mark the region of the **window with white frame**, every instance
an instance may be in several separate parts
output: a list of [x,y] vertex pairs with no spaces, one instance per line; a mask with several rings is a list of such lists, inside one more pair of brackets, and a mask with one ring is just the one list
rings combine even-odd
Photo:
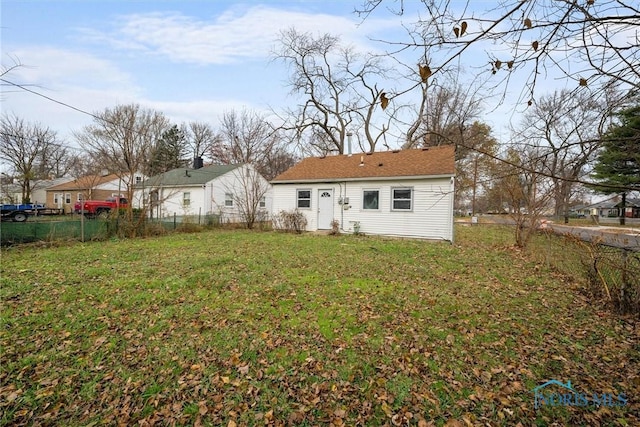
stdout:
[[82,193],[78,193],[77,196],[77,201],[81,201],[83,200]]
[[60,199],[62,196],[62,194],[60,193],[54,193],[54,203],[57,204],[59,203]]
[[298,208],[307,209],[311,207],[311,190],[307,189],[298,189],[297,192],[297,198],[296,207]]
[[363,206],[362,204],[364,210],[379,210],[379,190],[363,190]]
[[65,204],[70,204],[71,202],[71,193],[66,193],[65,196]]
[[413,195],[413,188],[392,188],[392,211],[405,211],[412,210],[413,204],[412,205]]
[[190,196],[190,192],[183,192],[183,206],[190,206],[190,200],[191,200]]
[[262,196],[259,202],[259,208],[266,208],[266,197],[264,196]]
[[234,205],[234,201],[233,194],[231,193],[225,193],[225,207],[233,207]]

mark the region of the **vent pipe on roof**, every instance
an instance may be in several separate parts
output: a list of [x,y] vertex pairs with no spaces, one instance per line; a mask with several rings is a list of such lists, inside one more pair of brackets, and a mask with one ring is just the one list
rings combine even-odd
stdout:
[[347,136],[348,148],[348,156],[352,156],[352,139],[353,133],[351,132],[347,132]]

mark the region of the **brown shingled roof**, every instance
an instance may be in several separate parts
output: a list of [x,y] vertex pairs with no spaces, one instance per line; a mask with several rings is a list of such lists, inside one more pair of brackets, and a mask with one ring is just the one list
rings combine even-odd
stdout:
[[346,179],[350,180],[359,179],[405,177],[441,175],[455,175],[455,155],[454,146],[449,145],[422,149],[414,149],[355,154],[351,156],[345,155],[306,158],[272,180],[273,183]]
[[46,190],[54,190],[58,191],[63,190],[82,190],[94,188],[99,185],[119,179],[117,174],[113,174],[104,176],[90,175],[79,178],[65,183],[50,187]]

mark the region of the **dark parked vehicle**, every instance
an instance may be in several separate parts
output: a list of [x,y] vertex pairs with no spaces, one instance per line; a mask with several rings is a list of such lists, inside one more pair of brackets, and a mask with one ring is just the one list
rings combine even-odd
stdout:
[[29,216],[46,215],[57,215],[62,213],[62,209],[56,209],[48,208],[43,204],[3,204],[1,207],[1,220],[6,221],[22,222],[26,221]]

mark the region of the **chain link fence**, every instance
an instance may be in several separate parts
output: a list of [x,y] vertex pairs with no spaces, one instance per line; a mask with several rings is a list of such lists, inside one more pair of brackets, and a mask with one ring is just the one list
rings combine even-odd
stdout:
[[[31,220],[24,222],[0,222],[0,239],[2,246],[29,243],[43,241],[81,240],[83,236],[83,231],[81,222],[78,218],[74,220],[46,221],[39,222]],[[109,232],[108,221],[100,220],[88,220],[84,222],[84,240],[98,240],[107,238]]]
[[591,241],[584,240],[574,235],[557,235],[550,232],[544,232],[537,235],[532,241],[529,248],[532,254],[558,271],[584,283],[586,290],[591,297],[600,299],[612,306],[615,311],[622,313],[640,315],[640,251],[636,248],[623,248],[604,243],[598,239]]
[[[206,215],[176,215],[160,218],[144,219],[136,218],[132,221],[127,221],[121,217],[111,217],[104,219],[87,219],[82,222],[79,218],[42,221],[38,221],[31,218],[25,222],[0,222],[0,239],[2,246],[30,243],[35,242],[104,240],[114,236],[128,237],[133,236],[145,236],[160,235],[172,232],[197,232],[206,229],[221,227],[236,228],[247,226],[244,222],[239,222],[239,218],[224,217],[218,214],[210,214]],[[255,229],[271,229],[271,223],[269,217],[262,217],[259,222],[253,223]]]

